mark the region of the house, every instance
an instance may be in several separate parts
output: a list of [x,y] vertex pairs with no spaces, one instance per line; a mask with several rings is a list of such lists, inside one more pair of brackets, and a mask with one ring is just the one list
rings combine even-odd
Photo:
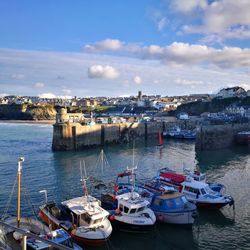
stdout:
[[217,94],[216,97],[219,98],[223,98],[240,97],[246,97],[247,94],[245,90],[241,87],[236,86],[238,87],[225,88],[221,89]]
[[189,118],[189,117],[188,113],[184,112],[182,112],[177,115],[178,119],[183,120],[188,120]]

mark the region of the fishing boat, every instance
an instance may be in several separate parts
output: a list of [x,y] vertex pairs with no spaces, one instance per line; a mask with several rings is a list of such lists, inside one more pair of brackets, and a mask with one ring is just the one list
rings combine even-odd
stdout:
[[[65,230],[61,229],[57,229],[53,231],[52,231],[47,234],[43,235],[40,235],[41,238],[44,238],[54,242],[55,243],[65,246],[69,248],[77,250],[81,250],[83,249],[74,242],[71,237]],[[50,245],[47,243],[43,242],[40,240],[32,238],[28,238],[27,241],[27,245],[28,249],[34,250],[36,249],[43,250],[52,249],[51,245]]]
[[221,191],[224,187],[224,185],[220,183],[215,183],[207,182],[206,179],[206,175],[205,173],[201,173],[199,170],[195,170],[191,171],[190,169],[186,168],[183,169],[185,176],[189,176],[193,178],[194,180],[203,182],[207,183],[212,190],[217,192],[221,192]]
[[177,173],[171,169],[167,167],[160,169],[157,174],[158,178],[161,174],[167,173],[172,176],[172,180],[177,188],[180,188],[181,184],[186,178],[190,177],[194,179],[196,181],[200,181],[205,183],[209,185],[209,186],[212,190],[217,192],[221,192],[224,187],[224,185],[220,183],[211,182],[207,182],[206,179],[206,175],[205,173],[201,173],[197,168],[192,171],[191,169],[187,168],[183,168],[183,170],[184,174]]
[[107,240],[110,236],[112,232],[112,227],[110,222],[108,219],[109,213],[100,206],[101,202],[92,196],[88,194],[87,190],[86,181],[89,178],[86,178],[86,171],[84,167],[85,177],[81,176],[81,181],[83,185],[84,196],[75,198],[61,202],[62,203],[58,206],[54,203],[48,203],[42,206],[39,213],[42,220],[48,224],[50,224],[55,228],[63,228],[68,231],[73,239],[74,240],[81,245],[87,245],[96,246],[103,245]]
[[149,208],[150,202],[135,191],[135,174],[134,170],[137,168],[134,163],[134,146],[133,148],[133,163],[131,168],[127,168],[127,170],[117,176],[117,183],[119,178],[128,177],[131,181],[130,189],[124,190],[121,186],[116,183],[114,189],[114,193],[108,193],[102,194],[101,199],[103,206],[110,209],[110,219],[114,228],[123,231],[144,232],[152,229],[156,221],[155,213]]
[[194,130],[181,129],[179,126],[176,126],[172,128],[172,129],[164,131],[163,135],[167,137],[178,139],[185,139],[192,140],[196,139],[196,131]]
[[[49,228],[46,226],[36,218],[32,217],[21,217],[21,208],[20,210],[21,202],[21,179],[22,163],[24,162],[24,158],[20,157],[18,161],[17,182],[17,216],[6,216],[7,212],[3,216],[1,220],[2,221],[6,224],[10,225],[11,226],[15,226],[18,228],[24,229],[37,235],[45,234],[49,232]],[[23,235],[16,231],[11,228],[7,228],[5,229],[6,237],[8,240],[12,240],[12,239],[20,243],[23,239]],[[14,185],[15,186],[16,182]]]
[[177,190],[185,195],[188,201],[195,203],[198,208],[219,209],[227,205],[234,205],[234,200],[231,196],[222,194],[218,192],[212,190],[207,183],[199,181],[194,180],[192,177],[188,176],[186,177],[182,175],[177,174],[173,172],[164,172],[159,175],[159,179],[163,184],[170,185],[176,188]]
[[[163,184],[159,181],[157,179],[153,179],[142,184],[135,184],[135,191],[142,197],[150,203],[149,207],[152,209],[156,216],[157,221],[164,223],[178,224],[183,225],[193,225],[194,221],[198,214],[196,209],[196,205],[188,201],[185,196],[172,187]],[[118,189],[117,193],[126,193],[130,191],[132,186],[130,183],[125,183],[117,182]]]
[[156,221],[156,218],[152,210],[148,207],[150,203],[146,200],[141,197],[137,192],[132,191],[127,193],[122,194],[115,197],[117,201],[117,208],[113,212],[110,217],[110,219],[114,227],[122,231],[144,232],[152,229]]
[[195,140],[196,138],[196,131],[194,130],[184,130],[182,131],[183,137],[183,139]]

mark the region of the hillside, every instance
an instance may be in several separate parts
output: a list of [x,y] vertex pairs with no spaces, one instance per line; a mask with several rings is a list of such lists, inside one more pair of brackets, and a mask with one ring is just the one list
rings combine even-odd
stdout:
[[56,111],[54,107],[50,105],[42,106],[37,106],[24,104],[20,105],[16,104],[11,104],[9,105],[0,105],[0,120],[54,120],[56,115]]
[[181,105],[177,108],[178,109],[169,113],[173,114],[177,114],[181,112],[186,112],[190,115],[199,115],[205,112],[215,113],[218,112],[222,111],[228,106],[233,104],[241,106],[249,106],[250,104],[250,97],[246,97],[242,99],[237,97],[232,97],[234,98],[229,98],[221,99],[215,98],[213,99],[209,102],[204,102],[200,101],[188,103]]

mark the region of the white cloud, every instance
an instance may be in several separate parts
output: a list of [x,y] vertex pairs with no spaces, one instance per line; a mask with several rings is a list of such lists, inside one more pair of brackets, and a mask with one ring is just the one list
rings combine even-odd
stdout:
[[[250,1],[246,0],[222,0],[218,1],[215,1],[210,4],[204,5],[206,4],[202,3],[204,11],[200,19],[201,25],[196,25],[195,23],[185,24],[182,29],[186,33],[196,33],[203,34],[205,37],[200,41],[205,42],[217,42],[221,43],[223,40],[230,39],[245,39],[250,38],[250,17],[249,13],[250,7]],[[193,11],[195,9],[190,5],[189,11]],[[180,10],[185,4],[178,7],[177,10]],[[187,1],[176,1],[184,3],[183,2],[187,3]],[[199,1],[190,1],[193,2],[201,2]]]
[[152,20],[156,26],[158,31],[160,32],[163,31],[166,26],[167,26],[168,22],[167,18],[165,17],[164,16],[162,12],[158,10],[154,9],[151,9],[148,14],[149,16]]
[[66,95],[69,95],[73,92],[72,91],[71,89],[67,89],[65,88],[61,91]]
[[138,85],[142,83],[142,80],[140,76],[135,76],[133,79],[134,83],[138,84]]
[[0,98],[4,97],[9,95],[10,94],[4,93],[0,93]]
[[[118,55],[124,53],[129,56],[133,57],[137,57],[146,60],[158,60],[166,64],[174,66],[182,66],[184,65],[195,66],[199,65],[203,66],[208,65],[221,68],[246,68],[250,67],[250,48],[243,49],[236,47],[225,47],[221,49],[217,49],[204,45],[200,45],[175,42],[165,47],[161,47],[157,45],[143,46],[127,44],[123,43],[125,45],[118,51]],[[103,70],[101,65],[96,70],[100,75]],[[103,51],[107,51],[106,49]]]
[[190,80],[177,78],[175,82],[176,82],[176,84],[184,86],[191,86],[198,85],[202,85],[204,82],[200,80],[199,81],[195,80]]
[[38,82],[34,84],[34,87],[37,88],[42,88],[46,85],[45,84],[41,82]]
[[[2,65],[0,77],[0,88],[2,93],[33,96],[38,94],[37,91],[42,95],[52,93],[52,97],[62,95],[64,99],[68,94],[64,93],[62,89],[68,89],[72,91],[70,95],[79,97],[94,96],[120,96],[125,94],[136,95],[135,86],[142,86],[134,84],[133,77],[138,76],[143,78],[143,92],[147,94],[176,95],[196,93],[208,93],[223,87],[228,84],[237,85],[240,83],[250,84],[248,68],[249,67],[247,51],[237,48],[230,48],[230,52],[224,49],[218,51],[208,47],[202,49],[199,47],[193,47],[188,44],[184,44],[180,54],[177,53],[179,44],[176,44],[176,52],[172,47],[169,51],[175,51],[174,55],[168,53],[168,46],[164,47],[157,46],[150,49],[150,53],[145,53],[148,49],[148,47],[136,45],[136,54],[130,54],[130,57],[79,53],[66,53],[0,49],[0,64]],[[106,79],[88,78],[87,72],[90,65],[106,65],[108,61],[108,65],[115,65],[116,69],[121,73],[118,81],[113,81]],[[174,82],[179,78],[194,81],[201,81],[204,83],[197,86],[193,89],[187,85],[179,85]],[[25,78],[15,81],[9,77],[16,72],[16,68],[21,68]],[[221,60],[225,64],[234,67],[223,68],[215,67],[216,64],[211,63],[209,58],[220,64]],[[40,82],[46,83],[43,89],[35,89],[34,84],[38,78]],[[175,61],[183,66],[179,67],[172,67]],[[159,61],[166,63],[163,59],[169,58],[168,64],[159,63]],[[64,76],[64,79],[56,80],[58,75]],[[154,80],[159,80],[159,84],[154,84]],[[203,64],[208,61],[209,63],[203,68]],[[191,56],[197,50],[202,51]],[[143,54],[145,60],[137,59],[142,57]],[[191,50],[189,54],[187,50]],[[164,54],[167,53],[168,57]]]
[[195,10],[200,9],[205,9],[207,6],[207,1],[205,0],[173,0],[171,3],[172,6],[175,10],[176,11],[184,13],[189,13]]
[[84,50],[87,51],[92,52],[96,51],[111,50],[113,51],[118,50],[123,46],[122,42],[116,39],[111,39],[107,38],[107,39],[100,41],[90,45],[89,44],[84,46]]
[[52,93],[43,93],[38,95],[41,99],[42,98],[52,99],[58,97]]
[[98,78],[111,79],[115,79],[119,77],[119,72],[113,67],[109,65],[93,65],[89,67],[88,72],[88,77],[91,78]]
[[24,75],[22,74],[12,74],[11,77],[13,79],[20,79],[24,78]]

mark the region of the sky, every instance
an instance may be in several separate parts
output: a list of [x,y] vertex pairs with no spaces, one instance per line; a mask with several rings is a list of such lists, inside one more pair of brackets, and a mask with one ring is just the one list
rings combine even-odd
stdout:
[[215,93],[223,87],[241,86],[250,90],[250,0],[142,0],[138,1],[130,0],[35,0],[1,0],[0,5],[0,96],[12,94],[47,97],[65,97],[76,96],[80,97],[101,96],[123,96],[136,95],[139,90],[148,95],[155,94],[166,96],[207,93]]

